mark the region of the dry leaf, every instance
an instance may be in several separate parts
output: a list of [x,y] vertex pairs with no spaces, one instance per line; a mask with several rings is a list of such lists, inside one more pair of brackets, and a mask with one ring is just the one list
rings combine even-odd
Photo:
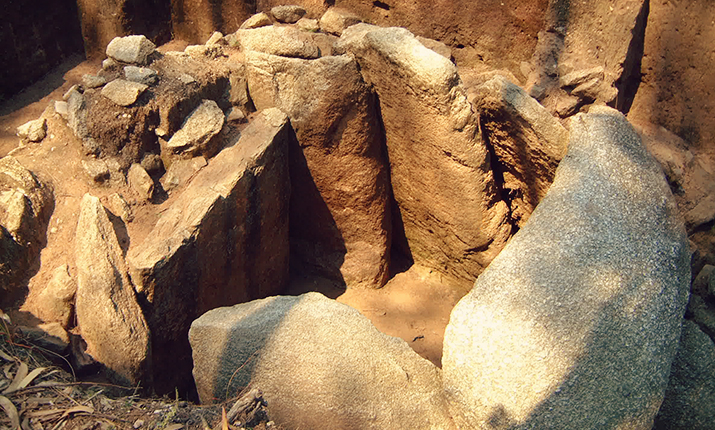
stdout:
[[40,367],[35,369],[26,376],[21,382],[17,388],[18,389],[22,389],[28,386],[32,381],[35,378],[43,372],[46,368],[42,367]]
[[227,418],[226,411],[224,407],[222,407],[222,430],[229,430],[229,427]]
[[0,351],[0,358],[4,359],[6,361],[15,361],[15,359],[7,354],[1,350]]
[[66,410],[62,415],[62,418],[65,418],[72,414],[76,414],[83,413],[91,414],[94,413],[94,409],[92,407],[88,406],[79,405]]
[[3,391],[2,394],[10,393],[18,389],[18,388],[22,382],[28,374],[28,367],[26,363],[20,361],[20,365],[14,378],[10,386]]
[[18,413],[16,408],[14,404],[10,400],[3,396],[0,396],[0,405],[4,410],[10,419],[11,423],[11,429],[15,430],[20,426],[20,422]]
[[178,430],[183,428],[185,426],[182,424],[172,424],[167,426],[163,429],[168,430]]

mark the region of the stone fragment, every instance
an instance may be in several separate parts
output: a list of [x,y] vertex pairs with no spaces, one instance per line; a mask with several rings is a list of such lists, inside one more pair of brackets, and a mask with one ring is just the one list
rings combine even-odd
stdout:
[[304,31],[313,32],[317,32],[321,29],[318,20],[306,18],[304,17],[297,21],[296,25],[300,29]]
[[133,82],[149,86],[157,83],[158,79],[158,75],[156,71],[150,68],[146,67],[139,67],[130,65],[124,67],[124,74],[127,81]]
[[102,69],[106,71],[108,71],[116,68],[120,66],[120,64],[115,60],[111,58],[106,58],[106,59],[102,61]]
[[559,83],[561,87],[578,87],[578,86],[593,80],[601,81],[604,77],[604,69],[600,66],[591,68],[578,70],[563,75],[559,79]]
[[54,104],[55,112],[59,115],[64,119],[67,120],[69,111],[67,102],[63,101],[55,101]]
[[297,297],[279,296],[209,311],[192,323],[189,335],[193,350],[194,375],[201,402],[206,403],[237,395],[246,384],[261,390],[272,419],[285,428],[453,429],[454,425],[448,413],[440,381],[439,368],[417,355],[403,340],[382,334],[367,319],[354,309],[316,293],[308,293]]
[[165,191],[170,192],[175,188],[184,185],[204,167],[208,164],[205,158],[200,156],[185,160],[174,160],[160,180],[161,185]]
[[151,200],[154,192],[154,183],[152,179],[143,167],[137,163],[133,163],[128,170],[127,177],[129,184],[135,192],[140,195],[143,200]]
[[14,288],[23,282],[27,276],[29,268],[35,261],[45,240],[45,236],[53,205],[53,196],[50,188],[40,181],[15,158],[11,156],[0,157],[0,290],[4,291],[0,300],[14,297]]
[[678,353],[671,368],[670,379],[663,402],[657,415],[653,429],[658,430],[683,429],[696,430],[713,429],[713,418],[715,414],[715,344],[693,321],[685,320],[683,324]]
[[77,287],[75,305],[77,322],[82,338],[87,342],[87,353],[109,370],[111,378],[120,383],[135,385],[143,381],[146,376],[147,367],[151,360],[150,353],[150,333],[142,311],[137,302],[134,289],[129,279],[122,250],[119,244],[112,224],[98,198],[85,194],[80,205],[80,211],[75,239],[75,253],[77,273]]
[[131,106],[138,98],[148,87],[148,85],[120,79],[116,79],[102,87],[101,94],[115,103],[121,106]]
[[436,40],[423,37],[417,35],[417,39],[426,47],[432,50],[451,61],[453,57],[452,56],[451,48],[442,42]]
[[381,28],[358,23],[344,31],[337,48],[348,50],[357,59],[363,78],[376,89],[380,103],[390,164],[393,193],[401,214],[410,253],[416,263],[471,283],[503,247],[512,230],[507,221],[508,207],[498,194],[489,162],[487,146],[480,139],[477,116],[472,110],[458,76],[456,66],[444,57],[425,47],[407,30],[399,28]]
[[110,178],[110,173],[109,168],[104,160],[92,158],[85,160],[81,160],[81,164],[85,172],[93,182],[100,184],[106,181]]
[[82,86],[86,89],[98,88],[106,84],[107,82],[106,78],[102,76],[93,75],[89,74],[84,74],[82,77]]
[[333,34],[340,36],[345,29],[351,26],[359,23],[363,21],[361,18],[348,10],[331,6],[322,16],[320,19],[320,28],[323,32]]
[[114,193],[109,195],[107,199],[107,209],[115,216],[121,218],[123,222],[128,223],[134,221],[134,215],[131,208],[125,199],[118,193]]
[[217,31],[215,31],[209,38],[206,42],[205,44],[206,46],[219,45],[225,45],[226,43],[221,32]]
[[191,112],[184,122],[181,127],[171,138],[166,145],[169,150],[175,153],[183,153],[191,156],[199,154],[213,155],[219,148],[220,141],[213,138],[218,135],[224,125],[225,119],[224,113],[213,100],[203,100],[199,106]]
[[460,428],[611,428],[650,429],[665,391],[671,363],[675,355],[690,284],[690,256],[687,238],[674,201],[659,167],[624,116],[611,108],[593,106],[588,114],[576,116],[572,121],[568,153],[560,163],[552,187],[526,223],[478,279],[472,290],[454,307],[444,338],[443,378],[453,416]]
[[302,7],[297,5],[283,5],[279,6],[276,6],[271,9],[271,14],[278,22],[291,24],[295,23],[300,19],[306,14],[306,10]]
[[78,92],[79,92],[80,88],[80,86],[76,84],[73,84],[63,95],[63,100],[69,102],[69,100],[73,93]]
[[245,76],[245,73],[231,73],[229,77],[229,83],[230,87],[228,96],[228,100],[232,106],[239,106],[243,107],[247,106],[249,102],[249,98],[247,84]]
[[129,250],[128,259],[134,283],[148,310],[154,349],[154,389],[160,393],[188,390],[191,384],[191,354],[187,334],[191,321],[207,310],[227,304],[233,304],[281,292],[288,280],[288,205],[290,194],[288,171],[288,148],[295,139],[287,117],[276,108],[260,112],[242,133],[238,143],[221,151],[194,179],[162,214],[145,241]]
[[294,27],[284,27],[268,26],[253,29],[239,30],[233,34],[233,38],[238,46],[243,50],[263,52],[264,53],[288,57],[293,57],[309,59],[320,57],[320,50],[311,37],[307,34]]
[[76,284],[70,275],[68,266],[64,263],[53,270],[51,279],[43,290],[37,295],[37,316],[45,322],[56,322],[66,329],[69,325],[72,314],[74,300],[76,289]]
[[511,219],[520,227],[526,222],[536,206],[546,193],[553,179],[556,168],[566,152],[568,141],[568,131],[546,109],[519,87],[502,77],[496,77],[476,89],[475,104],[479,111],[481,125],[486,139],[492,147],[503,182],[502,186],[511,211]]
[[271,25],[272,23],[270,18],[265,12],[261,12],[253,15],[244,22],[240,27],[240,29],[252,29]]
[[160,173],[164,170],[163,162],[161,158],[158,154],[150,153],[145,153],[142,159],[140,164],[149,175],[154,175]]
[[107,56],[121,62],[140,65],[146,65],[149,61],[149,57],[155,50],[156,46],[143,35],[131,35],[123,37],[115,37],[107,46],[106,52]]
[[67,125],[81,141],[86,153],[91,154],[96,154],[100,150],[99,143],[90,135],[87,123],[87,104],[84,95],[75,88],[70,91],[67,99],[68,107],[68,112]]
[[349,56],[331,56],[313,60],[291,59],[250,51],[246,56],[249,91],[256,108],[277,107],[289,115],[300,146],[291,149],[291,251],[295,268],[319,274],[350,286],[381,287],[387,281],[391,230],[387,161],[381,149],[381,129],[375,99],[362,79],[356,61]]
[[42,140],[46,137],[47,133],[47,123],[45,118],[39,118],[41,119],[33,120],[29,121],[22,125],[17,128],[17,135],[22,139],[26,139],[31,142],[38,142]]
[[709,264],[705,264],[693,281],[691,288],[692,294],[697,294],[702,297],[707,297],[709,294],[709,287],[715,280],[715,276],[712,275],[715,273],[715,266]]
[[247,118],[241,109],[236,107],[231,107],[228,111],[226,115],[226,123],[242,123],[247,122]]
[[695,207],[686,212],[683,216],[687,226],[690,229],[706,224],[715,219],[715,194],[712,194],[699,201]]

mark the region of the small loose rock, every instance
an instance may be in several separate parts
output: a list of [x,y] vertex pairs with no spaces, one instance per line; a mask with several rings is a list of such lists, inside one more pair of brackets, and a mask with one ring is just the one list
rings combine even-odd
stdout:
[[42,140],[46,137],[46,119],[42,118],[30,121],[24,124],[17,128],[17,134],[20,138],[28,140],[32,142],[38,142]]
[[306,14],[306,10],[300,6],[294,5],[285,5],[281,6],[276,6],[271,9],[271,13],[278,22],[291,24],[295,23],[300,19]]
[[124,71],[125,77],[127,81],[134,82],[146,85],[151,85],[155,84],[158,80],[158,76],[156,71],[150,68],[133,66],[132,65],[124,67]]
[[103,87],[101,94],[117,104],[123,106],[128,106],[134,103],[138,98],[148,87],[147,85],[135,82],[128,81],[120,79],[116,79]]

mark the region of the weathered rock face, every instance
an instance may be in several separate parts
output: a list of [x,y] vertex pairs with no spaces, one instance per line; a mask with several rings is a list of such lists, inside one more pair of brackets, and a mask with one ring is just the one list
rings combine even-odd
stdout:
[[288,178],[287,150],[294,136],[286,116],[276,109],[268,109],[259,114],[234,146],[224,150],[199,172],[187,188],[163,214],[144,243],[129,250],[128,257],[132,277],[138,292],[147,303],[147,313],[155,347],[154,372],[155,390],[160,393],[172,392],[177,385],[182,393],[190,382],[191,360],[187,334],[191,321],[206,310],[229,303],[237,303],[281,292],[288,280],[288,202],[291,194]]
[[568,152],[559,167],[550,190],[525,225],[477,281],[473,289],[454,309],[444,338],[443,377],[453,414],[463,428],[498,426],[513,428],[617,428],[650,429],[666,388],[671,363],[675,355],[690,282],[688,241],[668,186],[659,168],[623,115],[611,109],[591,107],[591,113],[573,118]]
[[673,429],[683,429],[704,430],[712,428],[715,414],[715,346],[710,338],[698,328],[697,324],[688,320],[684,320],[678,354],[673,363],[668,386],[663,403],[656,418],[654,429],[660,430]]
[[439,369],[418,355],[402,340],[382,334],[364,317],[352,308],[329,299],[317,293],[310,293],[297,297],[273,297],[228,308],[214,309],[192,323],[190,334],[194,361],[194,375],[202,403],[235,395],[248,382],[262,391],[272,417],[278,424],[291,428],[353,428],[454,429],[441,388]]
[[262,26],[262,27],[251,29],[242,29],[228,36],[229,43],[242,49],[250,51],[256,51],[280,56],[310,59],[320,57],[321,53],[319,48],[309,35],[294,27],[280,26]]
[[568,132],[546,109],[519,87],[503,77],[496,77],[478,88],[473,104],[479,108],[480,121],[486,139],[496,157],[492,164],[497,171],[496,175],[501,181],[505,197],[510,207],[512,220],[521,228],[536,206],[546,193],[553,179],[556,168],[565,154],[568,141]]
[[113,227],[104,208],[98,198],[86,194],[82,199],[75,242],[75,250],[77,273],[77,287],[75,303],[77,321],[82,337],[86,341],[88,354],[101,363],[110,371],[110,376],[120,383],[135,385],[150,377],[147,371],[151,358],[150,333],[141,308],[137,302],[134,289],[129,279],[124,257]]
[[645,26],[648,13],[648,2],[643,0],[628,0],[616,2],[581,2],[551,1],[547,13],[546,28],[539,33],[539,41],[533,54],[527,74],[532,93],[550,110],[563,117],[574,114],[585,104],[596,101],[609,104],[627,112],[626,102],[632,98],[640,80],[640,59],[642,54]]
[[291,59],[249,51],[246,55],[249,90],[257,109],[275,106],[286,112],[296,133],[299,145],[291,148],[291,243],[293,259],[296,265],[306,271],[314,271],[352,286],[361,285],[379,288],[387,281],[391,232],[387,163],[382,150],[382,139],[376,100],[362,80],[355,61],[350,56],[333,56],[312,60]]
[[497,194],[486,147],[480,139],[476,116],[472,111],[454,65],[447,59],[421,45],[408,30],[397,28],[378,28],[361,23],[346,29],[338,46],[354,55],[367,82],[374,86],[379,98],[391,168],[391,180],[395,199],[399,207],[409,247],[415,262],[441,271],[460,279],[473,280],[502,248],[512,229],[506,221],[508,208]]
[[28,271],[39,255],[40,250],[45,241],[45,234],[54,203],[51,189],[40,181],[13,157],[7,156],[0,159],[0,287],[3,291],[3,298],[11,300],[16,297],[9,292],[29,277]]

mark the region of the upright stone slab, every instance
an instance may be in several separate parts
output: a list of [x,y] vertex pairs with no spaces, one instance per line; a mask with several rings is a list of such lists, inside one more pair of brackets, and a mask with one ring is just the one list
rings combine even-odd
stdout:
[[191,358],[187,335],[191,321],[205,311],[222,305],[233,304],[282,292],[288,280],[288,203],[290,196],[287,157],[288,146],[295,137],[286,116],[277,109],[268,109],[258,114],[235,145],[222,151],[204,167],[176,200],[162,215],[143,244],[130,249],[128,255],[132,278],[140,295],[146,300],[155,348],[154,373],[155,390],[160,393],[173,392],[175,386],[185,391],[190,384]]
[[391,169],[392,186],[402,219],[409,247],[415,262],[471,282],[489,263],[504,245],[512,229],[506,221],[508,209],[497,193],[486,147],[480,138],[476,114],[472,111],[454,65],[447,59],[422,45],[409,31],[401,28],[380,28],[364,24],[357,24],[344,30],[337,49],[346,50],[357,59],[365,80],[374,87],[379,97]]
[[623,116],[611,108],[593,107],[591,113],[573,118],[569,151],[560,164],[550,190],[525,224],[454,309],[444,339],[443,376],[452,412],[461,428],[509,428],[650,429],[663,397],[676,350],[690,283],[690,260],[688,241],[672,195],[660,168]]
[[439,369],[427,360],[419,357],[403,340],[382,334],[357,310],[316,293],[309,293],[296,297],[274,297],[210,311],[192,323],[190,334],[194,361],[194,375],[201,402],[208,403],[237,395],[246,384],[261,390],[272,419],[285,428],[320,429],[454,429],[441,386]]
[[82,338],[87,342],[87,353],[105,366],[116,381],[123,384],[136,385],[140,382],[146,382],[148,366],[150,361],[150,333],[142,310],[137,302],[134,289],[129,279],[124,257],[113,227],[104,208],[97,197],[85,194],[81,202],[75,242],[75,253],[77,273],[77,284],[75,307],[77,322]]
[[387,281],[391,232],[387,162],[382,149],[382,138],[376,99],[362,79],[355,61],[349,56],[331,56],[313,60],[292,59],[250,51],[246,55],[248,86],[256,108],[277,107],[290,116],[299,144],[291,149],[291,245],[294,264],[304,271],[312,272],[341,281],[350,286],[381,287]]
[[501,177],[505,195],[511,210],[511,217],[515,224],[520,227],[526,222],[534,209],[547,192],[553,179],[556,168],[566,152],[568,140],[568,132],[546,109],[519,87],[501,76],[497,76],[476,89],[473,103],[478,107],[482,128],[485,132],[485,138],[492,147],[496,160],[493,161]]

